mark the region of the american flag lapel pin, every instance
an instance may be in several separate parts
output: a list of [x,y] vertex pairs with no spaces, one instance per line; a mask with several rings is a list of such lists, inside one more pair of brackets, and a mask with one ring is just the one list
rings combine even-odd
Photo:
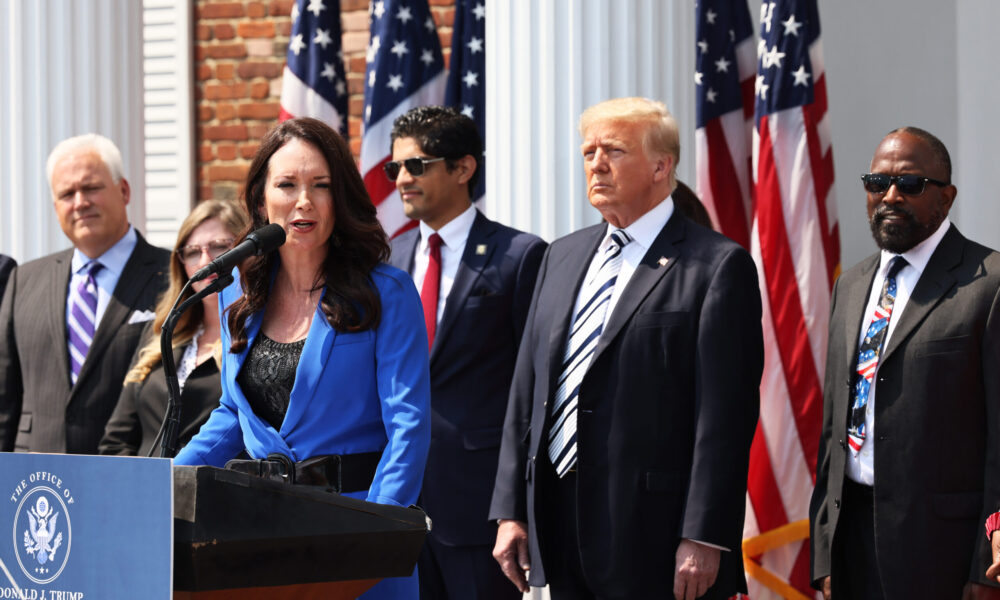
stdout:
[[662,267],[666,266],[668,264],[669,260],[668,258],[664,257],[660,257],[658,261],[658,264]]
[[478,244],[476,247],[476,254],[481,256],[486,254],[487,246],[484,244]]

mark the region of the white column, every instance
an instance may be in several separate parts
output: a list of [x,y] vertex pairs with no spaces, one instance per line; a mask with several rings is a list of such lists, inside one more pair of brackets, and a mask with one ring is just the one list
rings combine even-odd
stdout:
[[576,126],[580,113],[587,107],[605,99],[622,96],[644,96],[663,101],[674,114],[680,125],[682,151],[678,174],[681,179],[693,183],[694,105],[692,86],[694,67],[694,3],[686,0],[487,0],[487,41],[486,212],[492,218],[551,240],[600,221],[600,215],[588,205],[579,147],[581,143]]
[[144,211],[142,57],[142,3],[128,0],[0,0],[0,33],[3,50],[0,54],[0,173],[0,251],[23,262],[69,246],[56,221],[44,165],[51,148],[64,138],[94,131],[112,139],[122,151],[126,175],[133,191],[129,211],[132,222],[142,229],[145,221]]

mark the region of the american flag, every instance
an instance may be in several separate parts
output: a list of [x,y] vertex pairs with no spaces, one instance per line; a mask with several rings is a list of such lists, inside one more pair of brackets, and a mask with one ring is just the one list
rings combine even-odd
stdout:
[[347,131],[348,97],[341,42],[340,0],[297,0],[292,8],[291,17],[293,22],[282,81],[280,121],[303,116],[313,117],[322,120],[346,137]]
[[[760,14],[760,39],[756,45],[757,73],[751,88],[754,118],[749,246],[758,268],[762,296],[765,363],[761,386],[760,419],[751,451],[747,516],[743,548],[752,597],[756,600],[769,597],[806,598],[816,595],[809,585],[808,506],[814,480],[822,415],[822,374],[824,369],[831,286],[839,271],[839,235],[832,191],[833,171],[817,0],[763,1]],[[720,153],[698,150],[699,191],[707,189],[701,182],[724,189],[725,182],[716,183],[716,173],[726,177],[726,165],[710,165]],[[714,196],[716,215],[737,214],[746,207],[746,195]],[[701,0],[699,28],[709,28],[708,1]],[[731,235],[725,218],[718,219],[724,233],[737,239],[743,234],[737,222]],[[699,112],[699,127],[705,126],[706,147],[715,137]],[[732,40],[737,56],[745,43],[733,30]],[[725,48],[713,49],[707,35],[698,39],[709,43],[707,54],[717,52],[724,58]],[[743,117],[749,107],[743,79]],[[726,4],[742,12],[747,8],[739,1]],[[704,80],[697,93],[708,103]],[[738,206],[721,208],[727,200]]]
[[755,65],[753,26],[746,0],[701,0],[697,6],[696,38],[696,156],[698,193],[717,228],[744,247],[749,249],[752,209],[751,146],[752,142],[753,92]]
[[[455,17],[452,33],[452,44],[445,103],[456,108],[476,122],[481,139],[485,140],[485,0],[456,0]],[[485,177],[484,162],[480,156],[480,173],[473,200],[477,201],[483,197],[485,188]]]
[[390,133],[394,119],[414,107],[425,105],[439,105],[443,103],[446,80],[443,58],[435,24],[426,0],[379,0],[370,3],[370,39],[367,51],[367,65],[365,81],[363,127],[360,166],[367,190],[378,210],[379,219],[387,233],[393,236],[413,226],[403,212],[402,204],[394,185],[384,174],[383,165],[391,159]]

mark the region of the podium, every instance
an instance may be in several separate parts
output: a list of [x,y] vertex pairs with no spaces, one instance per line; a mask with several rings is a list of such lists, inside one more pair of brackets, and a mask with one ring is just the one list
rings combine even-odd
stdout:
[[298,600],[355,598],[383,578],[412,575],[427,529],[425,514],[417,509],[369,503],[307,486],[296,486],[211,467],[174,466],[174,600],[245,600],[291,598]]

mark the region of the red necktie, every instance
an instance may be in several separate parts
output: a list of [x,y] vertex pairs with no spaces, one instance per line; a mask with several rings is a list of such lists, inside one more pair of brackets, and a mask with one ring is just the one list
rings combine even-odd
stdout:
[[428,264],[421,290],[421,300],[423,305],[425,321],[428,337],[429,349],[433,346],[436,328],[441,269],[441,250],[442,238],[435,232],[428,239],[428,245],[430,250]]

